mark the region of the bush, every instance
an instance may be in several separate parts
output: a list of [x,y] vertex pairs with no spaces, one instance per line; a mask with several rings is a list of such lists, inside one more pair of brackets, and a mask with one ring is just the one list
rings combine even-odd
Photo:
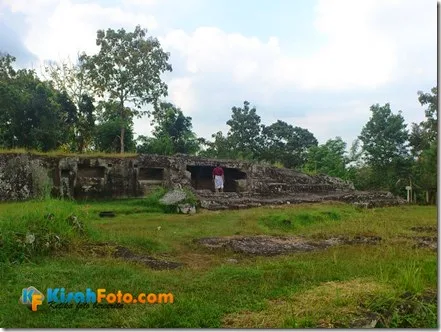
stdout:
[[[49,255],[55,251],[66,249],[75,238],[79,238],[86,235],[87,231],[84,221],[87,219],[87,215],[82,211],[78,207],[74,202],[58,200],[48,200],[43,203],[32,201],[24,203],[11,204],[10,209],[4,212],[0,219],[0,263],[20,263],[26,260],[28,261],[33,260],[41,256]],[[17,204],[20,204],[20,209],[17,209]]]

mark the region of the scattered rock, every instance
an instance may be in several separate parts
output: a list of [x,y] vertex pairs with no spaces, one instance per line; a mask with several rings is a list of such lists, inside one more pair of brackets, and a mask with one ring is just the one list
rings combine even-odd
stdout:
[[417,232],[437,232],[437,227],[433,226],[414,226],[416,227],[411,227],[411,230]]
[[380,315],[376,313],[371,312],[367,311],[369,312],[364,313],[363,317],[359,317],[355,319],[350,323],[349,327],[352,328],[375,328],[380,318]]
[[423,236],[419,237],[413,237],[414,240],[416,240],[416,245],[415,243],[414,248],[427,248],[432,250],[437,251],[437,237],[434,237]]
[[368,205],[370,204],[366,202],[357,202],[353,203],[353,205],[354,206],[358,209],[367,209],[371,206]]
[[99,213],[99,216],[102,217],[115,217],[115,213],[112,211],[103,211]]
[[323,240],[311,240],[300,237],[254,236],[232,236],[230,237],[216,237],[199,239],[195,241],[205,247],[211,249],[229,249],[237,252],[254,255],[270,256],[296,252],[304,252],[316,250],[322,250],[332,246],[344,244],[378,244],[382,238],[375,236],[369,236],[365,237],[359,236],[353,238],[343,237],[336,237]]
[[355,236],[355,237],[351,239],[347,238],[344,238],[344,243],[347,244],[377,244],[382,240],[381,237],[377,236]]
[[26,243],[30,244],[34,243],[35,239],[35,235],[33,234],[28,233],[26,236],[25,244]]
[[238,260],[236,259],[230,258],[226,260],[228,263],[233,263],[234,264],[238,263]]
[[113,254],[114,257],[123,259],[128,261],[132,261],[136,262],[141,263],[153,269],[158,270],[162,270],[175,269],[181,267],[182,265],[181,263],[165,261],[166,260],[160,260],[150,256],[138,255],[134,253],[126,247],[118,246]]
[[175,205],[183,201],[187,198],[187,194],[182,190],[178,189],[173,189],[175,190],[170,191],[163,196],[159,201],[161,204],[168,205]]
[[80,252],[84,255],[103,258],[108,257],[112,257],[122,259],[128,261],[132,261],[136,262],[141,263],[153,269],[158,270],[162,270],[175,269],[180,267],[184,264],[162,260],[149,256],[134,253],[129,249],[125,247],[113,244],[107,243],[88,243],[90,244],[85,244],[80,248]]
[[195,214],[196,212],[196,207],[194,205],[188,204],[179,204],[177,207],[177,211],[178,213],[189,214]]

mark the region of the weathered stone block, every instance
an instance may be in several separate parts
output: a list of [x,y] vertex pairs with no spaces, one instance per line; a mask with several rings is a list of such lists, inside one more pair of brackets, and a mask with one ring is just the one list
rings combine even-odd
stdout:
[[196,212],[196,207],[194,205],[188,204],[179,204],[177,207],[177,211],[178,213],[189,214],[195,214]]
[[243,192],[247,191],[247,180],[245,179],[237,179],[239,180],[235,180],[236,186],[238,192]]

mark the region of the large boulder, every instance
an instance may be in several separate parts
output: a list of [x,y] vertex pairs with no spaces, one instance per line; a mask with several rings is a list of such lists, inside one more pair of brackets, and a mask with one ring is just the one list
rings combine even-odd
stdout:
[[177,208],[177,212],[179,213],[188,214],[195,214],[196,212],[196,208],[194,205],[190,204],[186,203],[188,204],[178,204]]
[[158,201],[162,204],[172,208],[175,207],[178,213],[188,214],[192,214],[196,213],[196,208],[195,204],[189,202],[191,200],[187,193],[180,189],[175,189],[168,192]]
[[185,191],[179,189],[175,189],[171,191],[170,191],[163,196],[159,201],[161,204],[166,205],[176,205],[181,202],[185,201],[187,199],[187,195]]

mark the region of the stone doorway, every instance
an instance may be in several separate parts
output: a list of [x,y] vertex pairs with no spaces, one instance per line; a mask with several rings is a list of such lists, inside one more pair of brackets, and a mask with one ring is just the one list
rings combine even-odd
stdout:
[[[194,166],[190,165],[186,168],[191,174],[191,183],[193,187],[197,190],[209,190],[214,191],[214,188],[212,178],[212,172],[215,166]],[[245,191],[244,189],[246,186],[246,173],[237,168],[233,168],[223,167],[224,171],[225,180],[224,187],[224,192],[234,192]]]

